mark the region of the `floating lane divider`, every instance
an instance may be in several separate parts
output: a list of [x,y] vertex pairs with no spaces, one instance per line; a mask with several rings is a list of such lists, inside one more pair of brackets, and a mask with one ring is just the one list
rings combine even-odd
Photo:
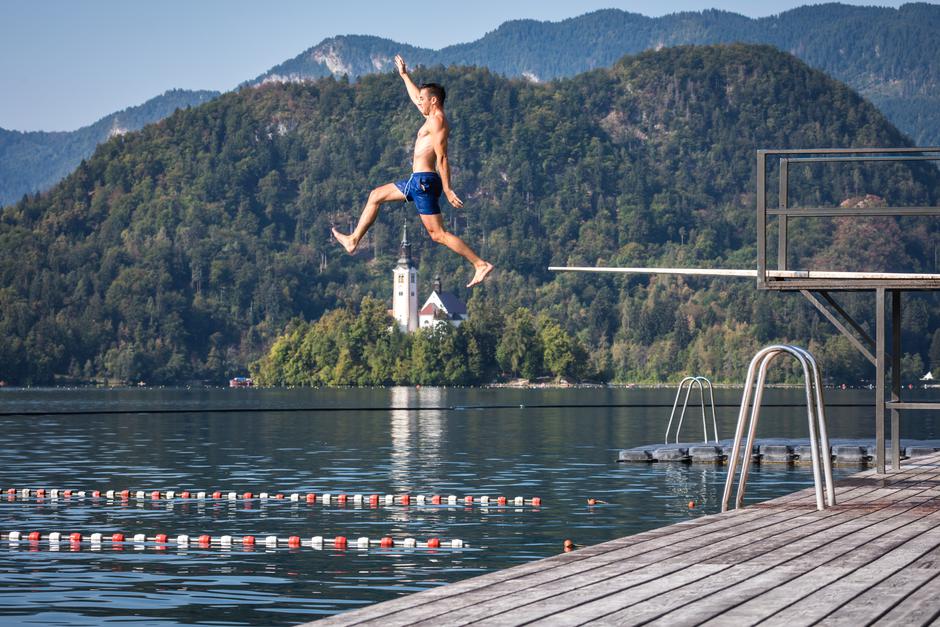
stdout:
[[114,533],[109,534],[95,533],[88,534],[51,532],[47,533],[36,531],[24,533],[17,530],[0,534],[0,542],[5,540],[11,548],[17,548],[24,543],[31,548],[45,544],[56,551],[63,544],[67,544],[75,551],[87,545],[94,551],[103,548],[122,549],[128,546],[137,549],[151,548],[163,551],[169,547],[186,548],[190,547],[227,549],[237,547],[251,549],[257,546],[268,548],[285,547],[295,549],[305,547],[317,550],[328,549],[367,549],[378,547],[383,549],[399,547],[413,549],[462,549],[468,547],[462,539],[442,540],[434,536],[422,542],[411,537],[396,540],[389,535],[378,539],[363,537],[353,539],[340,535],[333,537],[314,536],[305,539],[298,536],[283,537],[272,535],[263,536],[245,535],[240,536],[226,535],[217,536],[203,535],[194,536],[158,534],[154,535]]
[[465,496],[417,495],[403,494],[395,495],[328,493],[259,493],[230,491],[226,492],[137,490],[96,490],[86,491],[63,489],[52,489],[8,488],[5,492],[8,501],[34,499],[64,501],[90,499],[153,501],[195,500],[200,501],[264,501],[271,500],[342,506],[349,504],[358,505],[367,505],[371,507],[400,505],[433,506],[444,505],[448,506],[511,507],[542,507],[541,497],[526,498],[521,496],[513,497]]

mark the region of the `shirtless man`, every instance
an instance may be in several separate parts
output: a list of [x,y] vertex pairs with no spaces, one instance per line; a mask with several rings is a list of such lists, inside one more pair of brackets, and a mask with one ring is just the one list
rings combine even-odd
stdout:
[[432,240],[444,245],[466,258],[475,267],[475,274],[466,287],[471,287],[482,282],[493,269],[494,265],[481,259],[458,237],[446,231],[440,210],[439,199],[443,191],[452,207],[459,208],[464,204],[450,186],[450,174],[447,150],[449,127],[443,108],[446,93],[442,87],[435,83],[424,84],[419,87],[411,80],[402,56],[396,55],[395,61],[398,71],[406,86],[409,96],[426,120],[418,132],[413,154],[413,172],[410,178],[381,186],[372,190],[355,230],[347,236],[332,228],[333,235],[350,254],[355,252],[362,238],[377,218],[380,205],[385,202],[414,202],[421,219]]

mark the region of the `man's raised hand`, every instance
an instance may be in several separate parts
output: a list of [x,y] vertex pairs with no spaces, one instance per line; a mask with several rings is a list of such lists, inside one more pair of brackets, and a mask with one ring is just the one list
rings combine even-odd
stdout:
[[407,74],[407,68],[404,60],[400,55],[396,55],[394,59],[395,64],[400,75],[404,75]]

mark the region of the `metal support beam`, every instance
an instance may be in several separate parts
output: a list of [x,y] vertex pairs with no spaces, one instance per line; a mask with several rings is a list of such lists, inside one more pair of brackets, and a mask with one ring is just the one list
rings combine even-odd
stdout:
[[[891,402],[900,402],[901,382],[901,292],[897,290],[891,290],[892,310],[892,335]],[[900,410],[892,406],[890,410],[891,422],[891,447],[892,469],[896,471],[900,471]]]
[[788,207],[788,159],[780,159],[779,166],[779,183],[778,206],[782,212],[778,219],[778,251],[777,270],[786,270],[788,267],[787,259],[788,255],[788,235],[789,221],[787,213]]
[[886,361],[885,352],[885,288],[877,288],[875,296],[876,335],[875,339],[876,347],[875,406],[875,431],[876,435],[875,452],[875,473],[884,475],[886,471],[885,460],[885,369]]
[[[830,312],[809,290],[801,290],[801,294],[823,314],[853,345],[872,365],[876,365],[876,360],[869,348],[862,344],[837,317]],[[872,340],[842,308],[835,304],[825,291],[821,293],[827,301],[834,305],[839,312],[856,330],[860,332],[872,348],[874,348]]]
[[864,328],[851,317],[845,310],[831,295],[828,291],[819,292],[823,297],[853,328],[862,338],[870,350],[875,350],[875,343],[873,339]]

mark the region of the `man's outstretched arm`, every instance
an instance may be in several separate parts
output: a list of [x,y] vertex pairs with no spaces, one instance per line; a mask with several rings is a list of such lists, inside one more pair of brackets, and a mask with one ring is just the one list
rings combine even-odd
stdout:
[[404,82],[410,98],[415,105],[420,110],[418,99],[419,94],[419,90],[408,74],[406,65],[404,60],[400,55],[396,55],[394,60],[400,76]]

